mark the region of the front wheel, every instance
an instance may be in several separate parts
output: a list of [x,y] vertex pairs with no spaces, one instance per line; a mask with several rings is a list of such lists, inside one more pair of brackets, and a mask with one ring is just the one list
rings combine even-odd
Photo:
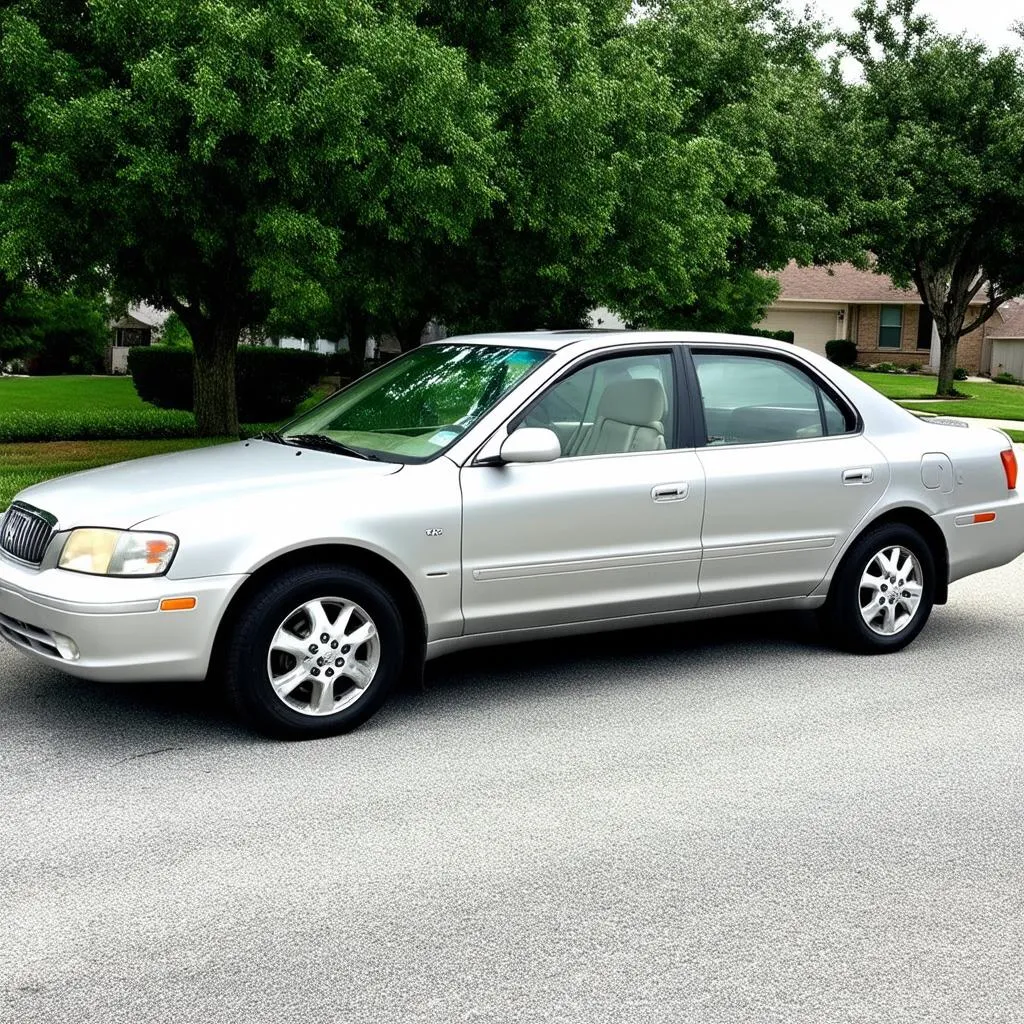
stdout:
[[312,738],[348,731],[365,722],[383,705],[401,672],[404,655],[404,638],[400,615],[390,595],[371,578],[356,570],[340,567],[299,567],[271,581],[240,615],[227,651],[226,678],[228,693],[244,720],[264,733],[283,738]]
[[834,578],[828,600],[821,613],[822,626],[838,646],[848,650],[867,653],[884,653],[896,651],[908,645],[924,627],[933,606],[936,581],[935,561],[927,544],[916,530],[903,524],[888,524],[869,531],[852,546]]

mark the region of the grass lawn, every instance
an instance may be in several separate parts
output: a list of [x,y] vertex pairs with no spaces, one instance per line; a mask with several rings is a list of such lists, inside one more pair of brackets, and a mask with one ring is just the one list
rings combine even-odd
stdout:
[[0,509],[5,509],[16,493],[32,484],[57,476],[135,458],[221,443],[223,439],[189,439],[174,439],[125,441],[85,441],[9,444],[0,446]]
[[956,389],[971,397],[946,401],[912,402],[913,399],[935,398],[936,378],[899,374],[880,374],[855,369],[854,374],[884,395],[898,401],[908,408],[952,416],[1016,420],[1024,420],[1024,386],[956,381]]
[[135,411],[154,408],[138,398],[130,376],[102,376],[69,375],[46,377],[0,377],[0,414],[13,411],[63,412],[70,409],[114,411]]

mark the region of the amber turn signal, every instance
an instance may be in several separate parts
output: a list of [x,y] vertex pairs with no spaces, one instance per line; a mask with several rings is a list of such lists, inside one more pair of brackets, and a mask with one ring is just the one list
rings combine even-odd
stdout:
[[191,610],[195,608],[198,600],[194,597],[181,597],[179,598],[168,598],[161,600],[159,607],[161,611],[178,611]]

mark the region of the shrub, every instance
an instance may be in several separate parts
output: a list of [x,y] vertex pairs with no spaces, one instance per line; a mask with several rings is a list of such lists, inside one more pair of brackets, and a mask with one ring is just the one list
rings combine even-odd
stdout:
[[1001,372],[993,377],[992,378],[993,382],[1001,384],[1010,384],[1015,385],[1020,383],[1020,381],[1008,372]]
[[792,344],[795,344],[795,335],[793,331],[787,330],[774,331],[754,328],[750,328],[742,332],[743,334],[758,337],[762,337]]
[[[236,354],[236,376],[239,416],[245,422],[274,421],[289,417],[327,370],[327,358],[316,353],[294,350],[247,346],[239,348]],[[135,347],[129,352],[128,365],[137,392],[143,400],[165,409],[192,410],[192,353],[187,348]]]
[[163,409],[191,411],[193,406],[192,379],[193,352],[185,347],[132,347],[128,354],[128,370],[132,378],[135,389],[141,399]]
[[290,415],[326,372],[327,362],[326,357],[317,353],[261,347],[239,348],[236,373],[238,389],[239,417],[244,422],[280,420]]
[[900,368],[895,364],[891,362],[883,362],[872,365],[871,369],[873,372],[890,374],[901,373]]
[[857,358],[857,350],[856,343],[847,339],[834,339],[825,343],[826,357],[835,364],[846,367],[854,365]]
[[915,374],[920,372],[922,368],[922,364],[916,362],[912,362],[905,366],[905,372],[909,374]]
[[954,372],[953,379],[957,381],[964,381],[968,379],[968,372],[962,367],[957,367]]

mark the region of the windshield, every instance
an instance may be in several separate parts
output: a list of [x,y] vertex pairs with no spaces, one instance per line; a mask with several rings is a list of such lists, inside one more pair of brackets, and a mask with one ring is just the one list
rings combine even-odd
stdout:
[[452,444],[516,384],[550,355],[546,351],[500,346],[439,343],[419,348],[392,362],[287,424],[280,432],[281,437],[296,444],[332,443],[399,462],[428,460]]

